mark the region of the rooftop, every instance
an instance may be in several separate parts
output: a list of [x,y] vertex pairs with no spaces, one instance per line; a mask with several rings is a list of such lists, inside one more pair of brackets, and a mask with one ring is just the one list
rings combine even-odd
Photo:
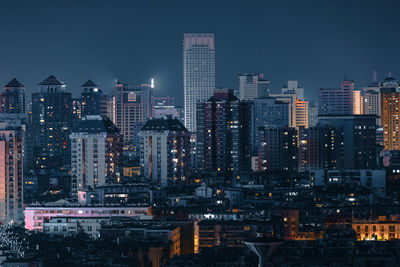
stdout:
[[84,83],[81,87],[97,87],[97,83],[96,85],[92,80],[89,79],[88,81]]
[[54,208],[118,208],[130,208],[134,207],[139,208],[150,208],[152,207],[148,205],[136,204],[117,204],[115,203],[99,205],[93,204],[92,205],[74,202],[71,202],[67,200],[63,199],[57,201],[53,202],[37,203],[39,202],[29,204],[26,208],[27,209],[33,209]]
[[65,85],[65,83],[60,80],[53,75],[50,75],[49,77],[40,83],[38,84],[41,85]]
[[183,131],[187,132],[187,130],[184,126],[179,120],[175,118],[168,117],[166,118],[153,118],[148,120],[142,128],[141,130],[144,131],[167,131],[165,130],[172,131]]
[[13,78],[8,84],[3,87],[8,88],[15,88],[24,87],[24,85],[19,82],[16,78]]
[[72,133],[103,133],[119,133],[119,129],[114,125],[112,121],[107,118],[108,119],[103,119],[102,117],[98,116],[85,116],[72,131]]

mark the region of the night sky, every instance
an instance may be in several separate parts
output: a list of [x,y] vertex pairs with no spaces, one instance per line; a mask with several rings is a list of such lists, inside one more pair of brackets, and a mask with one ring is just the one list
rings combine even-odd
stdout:
[[238,74],[244,72],[264,72],[267,79],[272,80],[272,92],[278,92],[287,79],[298,79],[304,87],[306,97],[315,97],[319,87],[338,87],[345,74],[356,82],[357,89],[367,84],[372,80],[372,70],[377,69],[380,80],[390,70],[395,77],[400,77],[400,28],[399,1],[352,1],[348,0],[324,1],[279,0],[274,1],[174,0],[154,0],[126,1],[116,0],[36,1],[2,0],[0,4],[0,82],[2,86],[15,76],[32,91],[38,90],[36,85],[52,73],[67,83],[67,89],[77,96],[84,82],[91,77],[107,93],[112,95],[115,78],[133,85],[147,82],[152,76],[156,79],[157,95],[169,95],[177,97],[178,103],[183,103],[182,74],[182,33],[214,33],[216,45],[216,86],[238,88]]

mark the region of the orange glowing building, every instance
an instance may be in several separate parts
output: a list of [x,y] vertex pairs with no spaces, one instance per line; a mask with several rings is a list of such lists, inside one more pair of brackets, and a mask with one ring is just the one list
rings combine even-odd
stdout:
[[380,102],[381,108],[380,112],[381,116],[381,125],[383,128],[383,144],[385,150],[400,150],[400,134],[399,130],[400,122],[399,118],[400,106],[399,99],[400,101],[400,85],[398,81],[391,76],[390,72],[387,77],[380,83]]
[[395,88],[381,88],[381,124],[383,128],[384,144],[385,150],[400,150],[400,130],[399,132],[400,120],[399,116],[400,110],[400,92]]
[[308,128],[308,101],[304,100],[296,99],[296,127],[301,127]]
[[364,240],[374,240],[383,241],[396,239],[400,239],[400,216],[391,216],[388,218],[385,216],[378,216],[378,219],[358,220],[354,220],[352,226],[353,230],[355,231],[357,236],[357,240],[361,241]]

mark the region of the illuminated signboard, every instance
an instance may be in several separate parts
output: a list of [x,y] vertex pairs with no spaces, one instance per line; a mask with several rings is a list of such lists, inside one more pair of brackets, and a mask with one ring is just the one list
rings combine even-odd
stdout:
[[132,92],[131,91],[128,95],[128,102],[136,102],[136,93]]

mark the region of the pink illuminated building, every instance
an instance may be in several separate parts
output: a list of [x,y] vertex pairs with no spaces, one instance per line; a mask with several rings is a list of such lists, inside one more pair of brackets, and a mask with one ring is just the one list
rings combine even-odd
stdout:
[[73,205],[63,199],[57,202],[44,204],[39,206],[35,205],[29,206],[25,208],[25,228],[28,230],[43,231],[43,222],[46,222],[55,217],[72,218],[89,217],[104,218],[108,218],[113,216],[137,218],[140,220],[148,220],[153,218],[151,206],[89,206]]

